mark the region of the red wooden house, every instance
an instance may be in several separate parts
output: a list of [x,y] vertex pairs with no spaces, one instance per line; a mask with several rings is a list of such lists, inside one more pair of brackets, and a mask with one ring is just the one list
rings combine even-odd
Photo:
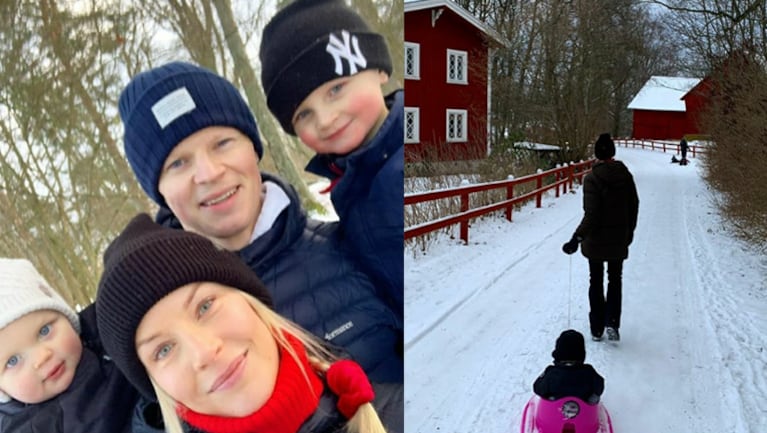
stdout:
[[433,161],[482,159],[489,153],[489,110],[491,94],[488,66],[489,51],[492,45],[502,41],[496,33],[460,6],[449,0],[405,0],[405,156],[407,162],[426,160]]
[[633,99],[627,107],[633,111],[633,128],[632,137],[642,139],[665,139],[680,140],[685,134],[696,134],[700,133],[697,122],[698,116],[705,102],[705,97],[699,92],[695,90],[703,80],[695,78],[652,76]]

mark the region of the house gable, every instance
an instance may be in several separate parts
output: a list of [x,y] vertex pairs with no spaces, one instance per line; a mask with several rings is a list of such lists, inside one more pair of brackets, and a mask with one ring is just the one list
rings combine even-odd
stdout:
[[418,131],[418,138],[406,137],[406,161],[431,160],[459,160],[484,158],[487,154],[489,92],[488,83],[488,43],[496,40],[494,34],[487,33],[487,27],[459,6],[448,0],[420,0],[405,2],[405,28],[406,62],[414,60],[407,53],[419,56],[417,65],[409,64],[408,69],[418,74],[405,76],[406,134]]

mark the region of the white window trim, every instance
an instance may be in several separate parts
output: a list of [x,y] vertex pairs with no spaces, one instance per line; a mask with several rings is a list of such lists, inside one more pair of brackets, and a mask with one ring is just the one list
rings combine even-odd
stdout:
[[404,61],[407,62],[407,53],[408,49],[413,50],[414,53],[413,74],[409,74],[405,64],[405,72],[404,77],[405,79],[420,80],[420,44],[411,42],[405,42],[405,57]]
[[420,111],[419,107],[404,107],[405,119],[407,118],[408,113],[414,114],[413,115],[414,120],[413,135],[412,139],[407,137],[407,123],[403,124],[405,134],[404,141],[406,143],[420,143]]
[[[464,109],[447,109],[445,118],[446,122],[445,136],[447,143],[464,143],[468,141],[468,132],[467,128],[468,124],[468,111]],[[463,132],[463,136],[450,138],[450,114],[460,116],[461,120],[461,131]]]
[[[446,64],[446,79],[447,83],[456,84],[461,84],[465,85],[468,84],[468,54],[466,51],[447,49]],[[451,56],[459,57],[463,57],[463,80],[451,78],[450,73],[450,64]]]

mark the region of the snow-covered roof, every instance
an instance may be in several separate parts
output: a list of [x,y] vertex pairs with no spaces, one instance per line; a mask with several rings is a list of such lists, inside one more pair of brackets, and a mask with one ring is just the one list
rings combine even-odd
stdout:
[[671,111],[682,112],[686,111],[684,102],[681,98],[690,90],[700,82],[701,78],[670,77],[662,76],[652,76],[645,84],[629,104],[627,108],[635,110]]
[[506,40],[496,31],[478,19],[473,15],[462,7],[451,0],[404,0],[404,10],[405,12],[442,7],[446,7],[458,15],[480,31],[486,34],[502,45],[509,45],[510,43]]
[[525,141],[521,142],[515,142],[513,146],[516,148],[520,148],[524,149],[544,151],[557,151],[561,149],[560,146],[539,143],[535,143]]

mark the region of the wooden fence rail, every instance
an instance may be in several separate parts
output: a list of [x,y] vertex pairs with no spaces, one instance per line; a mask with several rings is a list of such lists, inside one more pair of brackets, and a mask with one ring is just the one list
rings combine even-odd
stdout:
[[[660,150],[664,152],[673,151],[676,153],[680,153],[680,148],[679,144],[670,143],[666,141],[645,139],[621,139],[617,138],[613,140],[617,146],[639,148],[653,150]],[[705,146],[693,145],[688,146],[688,154],[693,158],[706,150]]]
[[[460,197],[459,213],[414,225],[405,229],[404,234],[405,241],[455,224],[460,224],[460,237],[464,243],[468,243],[469,221],[474,218],[504,209],[506,218],[511,222],[513,206],[535,198],[536,207],[540,208],[543,194],[551,189],[555,189],[555,198],[573,188],[573,184],[576,179],[581,182],[584,175],[589,172],[595,160],[588,161],[576,163],[525,176],[519,178],[419,193],[411,193],[405,194],[404,201],[405,206],[454,197]],[[505,189],[505,200],[469,210],[470,194]],[[513,195],[515,186],[534,183],[536,189],[517,196]],[[553,182],[544,184],[545,178],[553,178]]]

